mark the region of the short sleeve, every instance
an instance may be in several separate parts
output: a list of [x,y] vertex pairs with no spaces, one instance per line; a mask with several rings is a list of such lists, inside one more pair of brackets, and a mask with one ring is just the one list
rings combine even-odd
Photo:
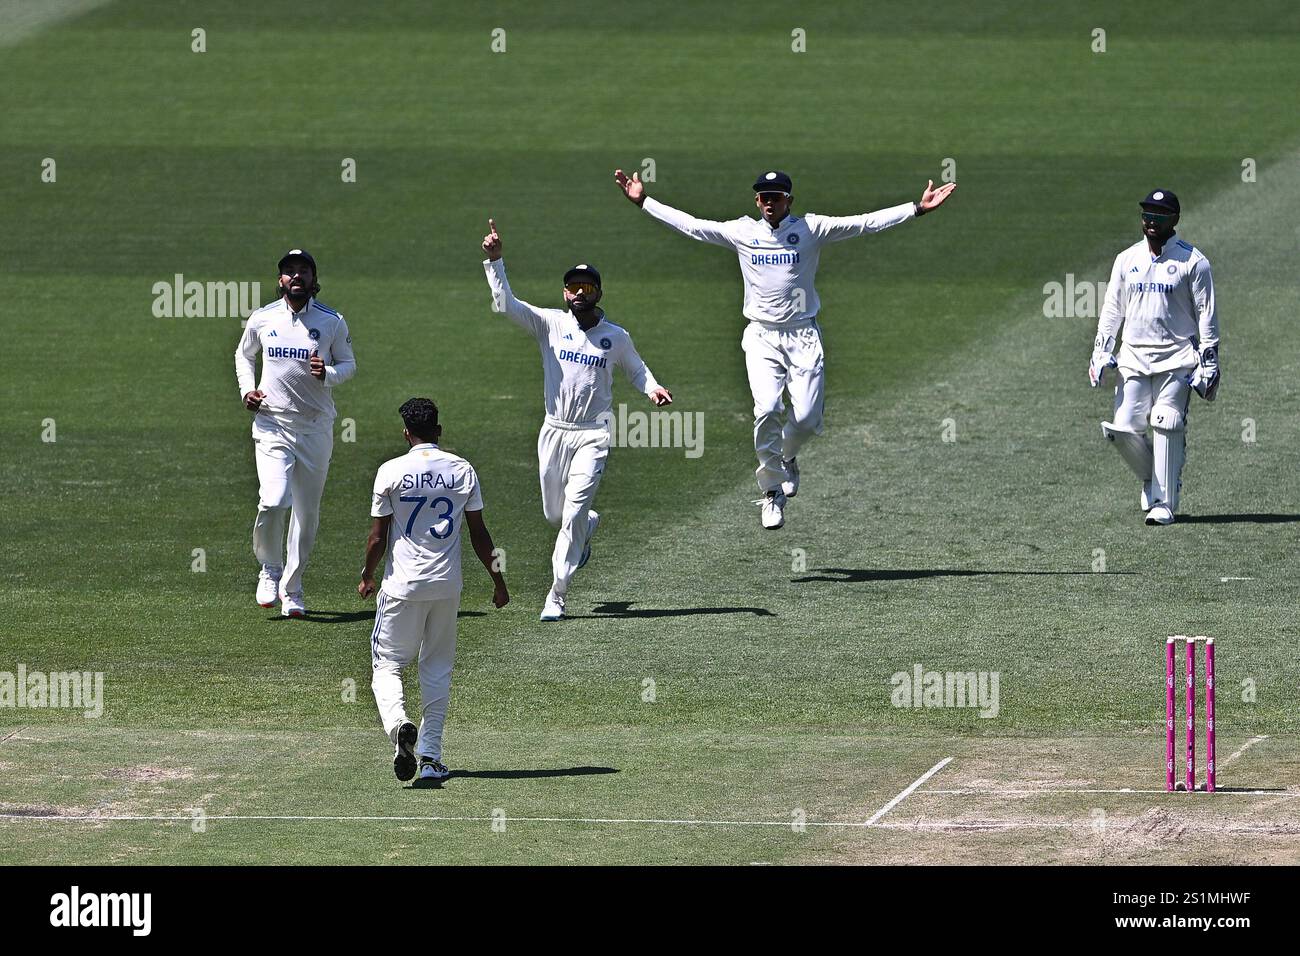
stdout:
[[389,494],[391,490],[390,483],[385,479],[384,469],[380,469],[376,477],[373,491],[371,517],[384,517],[392,515],[394,510]]
[[483,510],[483,503],[479,481],[477,474],[471,465],[468,472],[469,493],[463,510],[470,511],[479,511]]

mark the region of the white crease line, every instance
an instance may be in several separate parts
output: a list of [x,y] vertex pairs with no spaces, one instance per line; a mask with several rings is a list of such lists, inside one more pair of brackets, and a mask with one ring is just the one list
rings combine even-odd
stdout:
[[925,782],[954,759],[950,756],[941,760],[875,813],[864,825],[869,827],[874,825],[890,811]]
[[[920,791],[922,795],[975,795],[998,796],[1092,794],[1114,794],[1163,795],[1169,792],[1162,789],[1072,789],[1068,788],[1054,789],[987,789],[969,788],[967,789],[929,789]],[[1282,789],[1278,790],[1243,790],[1219,789],[1208,795],[1213,796],[1275,796],[1298,795],[1296,791]],[[1206,794],[1205,790],[1196,790],[1195,794]],[[1174,791],[1179,795],[1183,795],[1185,791]]]
[[[707,826],[764,827],[794,828],[796,824],[790,820],[762,821],[695,819],[610,818],[530,817],[452,816],[372,816],[350,815],[221,815],[205,814],[201,817],[190,814],[148,815],[80,815],[0,813],[0,820],[21,820],[87,822],[192,822],[197,819],[208,821],[325,822],[463,822],[492,823],[498,821],[516,823],[540,823]],[[857,821],[835,822],[804,821],[797,826],[832,828],[866,828],[866,824]]]
[[[1101,834],[1095,822],[1062,822],[987,819],[967,821],[943,820],[919,820],[912,822],[894,822],[878,824],[879,829],[928,832],[961,831],[1010,831],[1026,829],[1071,830],[1090,830]],[[1279,836],[1300,835],[1300,825],[1292,824],[1226,825],[1218,824],[1200,825],[1193,821],[1178,823],[1179,831],[1226,833],[1259,833]]]
[[1221,768],[1232,762],[1242,755],[1244,752],[1252,746],[1267,739],[1269,735],[1261,735],[1252,738],[1246,742],[1243,746],[1219,764],[1220,769]]
[[0,739],[0,744],[16,737],[24,731],[31,728],[26,726],[24,727],[20,727]]

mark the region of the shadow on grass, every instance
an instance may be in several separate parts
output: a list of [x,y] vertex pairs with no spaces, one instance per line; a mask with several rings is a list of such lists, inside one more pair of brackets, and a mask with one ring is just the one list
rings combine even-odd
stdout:
[[809,576],[791,579],[793,583],[823,582],[838,583],[862,583],[866,582],[911,580],[942,577],[1017,576],[1089,576],[1098,574],[1115,575],[1127,575],[1135,572],[1097,572],[1081,570],[1073,571],[1014,571],[951,569],[874,569],[827,568],[815,570]]
[[498,779],[539,779],[548,778],[614,774],[619,772],[616,768],[604,767],[581,766],[568,768],[514,770],[452,770],[450,776],[440,781],[415,779],[408,789],[439,789],[448,781],[461,778]]
[[1176,519],[1175,524],[1222,524],[1233,523],[1278,524],[1300,522],[1300,514],[1249,513],[1247,514],[1219,514],[1191,515],[1179,514]]
[[[310,622],[333,624],[366,621],[374,622],[376,612],[372,608],[352,611],[309,610],[303,619]],[[460,610],[457,615],[458,618],[477,617],[485,617],[485,612]],[[277,613],[274,617],[268,619],[268,621],[291,621],[296,619],[282,616]]]
[[565,615],[566,619],[635,618],[653,618],[704,615],[735,614],[752,614],[756,616],[777,616],[772,612],[764,608],[752,607],[711,607],[689,608],[632,608],[633,602],[603,602],[595,606],[591,615]]

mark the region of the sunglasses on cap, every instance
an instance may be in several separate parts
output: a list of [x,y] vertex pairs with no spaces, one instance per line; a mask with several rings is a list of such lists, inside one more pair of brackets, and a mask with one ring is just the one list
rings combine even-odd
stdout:
[[570,282],[565,284],[565,290],[572,294],[577,294],[582,293],[589,296],[597,292],[598,286],[591,282]]

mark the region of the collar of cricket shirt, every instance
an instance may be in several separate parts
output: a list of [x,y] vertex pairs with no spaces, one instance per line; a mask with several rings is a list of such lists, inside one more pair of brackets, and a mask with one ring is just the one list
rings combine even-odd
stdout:
[[1152,263],[1156,262],[1165,257],[1169,246],[1179,240],[1176,231],[1167,238],[1162,246],[1159,254],[1152,254],[1148,244],[1145,235],[1142,240]]
[[583,329],[576,316],[570,310],[569,314],[574,318],[575,325],[578,325],[578,331],[588,335],[595,330],[599,325],[605,321],[606,315],[602,308],[597,307],[597,311],[599,315],[598,321],[588,328]]
[[431,448],[437,450],[439,446],[433,442],[423,442],[410,447],[409,451],[412,452],[423,449],[427,449]]
[[766,219],[760,216],[760,220],[762,224],[768,227],[773,235],[775,235],[790,225],[796,217],[791,211],[774,227],[770,226]]
[[297,319],[305,317],[314,303],[314,297],[309,297],[306,303],[301,311],[294,311],[287,295],[282,297],[282,301],[292,318]]

